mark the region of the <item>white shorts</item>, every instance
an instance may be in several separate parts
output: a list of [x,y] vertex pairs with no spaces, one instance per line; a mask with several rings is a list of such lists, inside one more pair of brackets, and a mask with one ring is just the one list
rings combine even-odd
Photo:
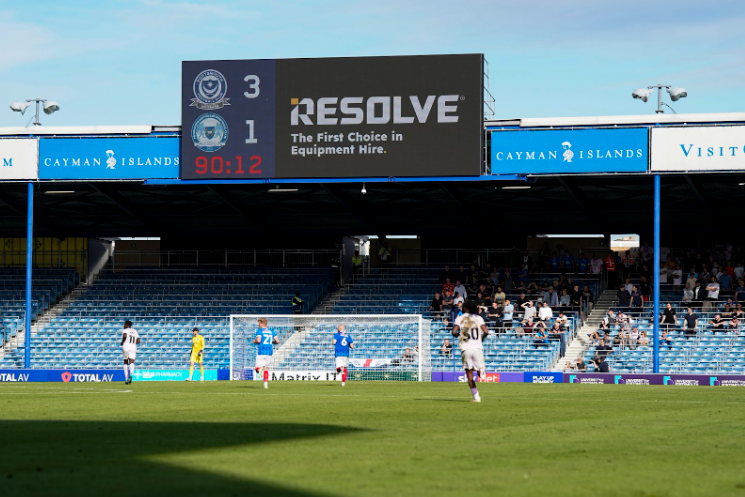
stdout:
[[255,368],[269,368],[271,362],[272,356],[270,355],[257,355],[256,358]]
[[123,359],[126,360],[135,360],[136,356],[136,350],[123,350]]
[[473,349],[468,350],[461,351],[462,362],[464,370],[480,370],[484,369],[485,362],[484,359],[483,350]]
[[337,356],[335,359],[335,363],[337,368],[347,368],[349,363],[349,357],[347,357]]

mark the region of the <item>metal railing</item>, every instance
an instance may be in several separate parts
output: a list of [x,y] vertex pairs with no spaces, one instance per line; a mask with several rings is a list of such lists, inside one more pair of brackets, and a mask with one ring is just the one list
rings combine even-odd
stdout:
[[258,250],[116,250],[112,256],[111,267],[115,270],[133,268],[168,268],[201,267],[225,268],[236,267],[330,267],[334,259],[341,258],[341,251],[336,249],[306,249]]

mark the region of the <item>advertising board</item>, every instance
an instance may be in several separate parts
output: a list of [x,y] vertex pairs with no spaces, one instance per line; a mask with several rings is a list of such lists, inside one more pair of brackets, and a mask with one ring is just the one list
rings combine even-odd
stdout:
[[651,135],[651,170],[659,172],[666,171],[716,171],[745,170],[745,126],[728,126],[702,127],[677,127],[653,128]]
[[648,128],[622,128],[618,129],[522,130],[491,131],[491,174],[558,174],[587,173],[646,172],[648,165]]
[[182,62],[182,179],[293,178],[480,175],[482,166],[483,116],[483,54],[418,56],[264,60],[202,61]]
[[117,137],[95,138],[40,138],[39,143],[39,179],[88,179],[111,180],[140,179],[167,179],[179,177],[180,151],[180,138],[173,136],[166,137]]
[[38,177],[38,140],[26,138],[20,139],[8,138],[0,139],[0,180],[36,180]]

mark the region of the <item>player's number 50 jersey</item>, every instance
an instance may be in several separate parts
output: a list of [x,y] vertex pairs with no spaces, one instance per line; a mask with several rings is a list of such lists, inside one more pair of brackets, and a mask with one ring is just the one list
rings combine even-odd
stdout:
[[455,323],[459,328],[460,333],[459,338],[461,350],[483,350],[482,344],[484,336],[483,331],[481,328],[485,323],[482,317],[477,315],[463,314],[456,318]]

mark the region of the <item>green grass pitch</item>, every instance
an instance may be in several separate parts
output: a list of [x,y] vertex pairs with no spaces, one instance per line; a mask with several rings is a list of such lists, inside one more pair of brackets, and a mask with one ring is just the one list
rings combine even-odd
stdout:
[[467,385],[455,383],[349,382],[343,389],[338,383],[272,382],[268,391],[255,382],[145,383],[131,384],[0,384],[0,494],[6,496],[256,496],[428,496],[460,495],[541,496],[700,496],[745,495],[745,388],[503,384],[480,384],[483,403],[473,405]]

